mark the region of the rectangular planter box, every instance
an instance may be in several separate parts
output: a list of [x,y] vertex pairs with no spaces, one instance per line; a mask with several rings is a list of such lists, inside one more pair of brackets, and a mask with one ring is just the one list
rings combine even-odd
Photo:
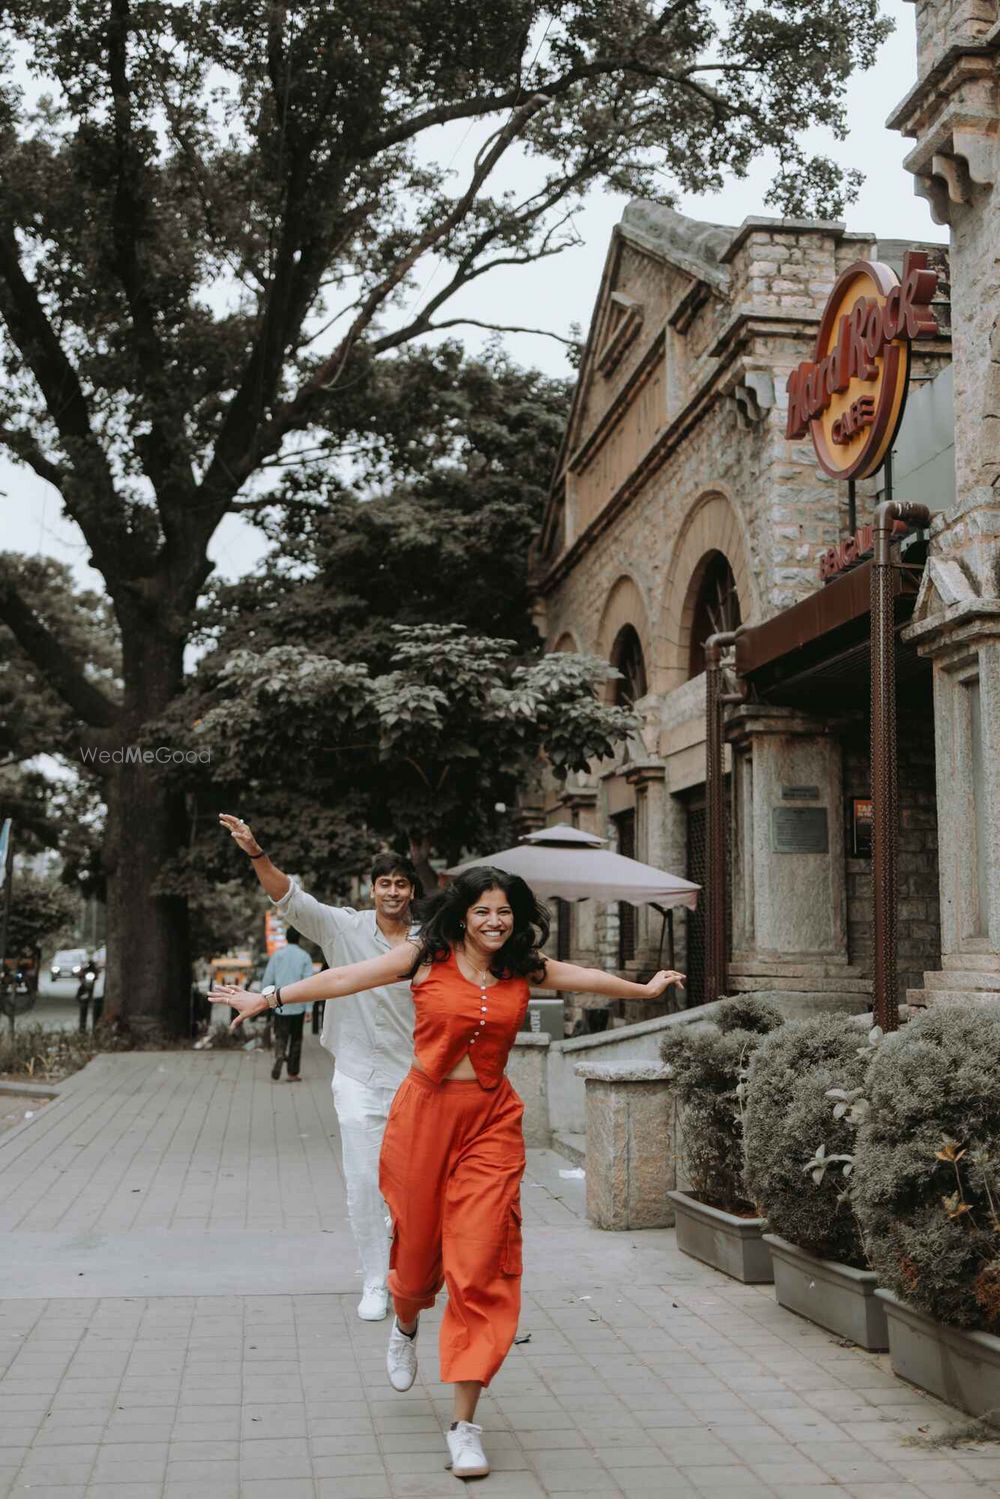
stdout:
[[673,1190],[667,1194],[675,1206],[677,1245],[683,1252],[744,1283],[770,1283],[773,1279],[770,1254],[762,1236],[765,1220],[760,1218],[743,1218],[707,1205],[685,1192]]
[[876,1277],[873,1273],[817,1257],[777,1235],[763,1234],[771,1254],[777,1304],[803,1316],[812,1322],[871,1351],[884,1351],[889,1345],[884,1303],[876,1299]]
[[947,1326],[906,1303],[887,1290],[880,1288],[875,1293],[885,1306],[889,1331],[890,1362],[897,1375],[963,1411],[976,1416],[1000,1410],[1000,1337],[988,1333]]

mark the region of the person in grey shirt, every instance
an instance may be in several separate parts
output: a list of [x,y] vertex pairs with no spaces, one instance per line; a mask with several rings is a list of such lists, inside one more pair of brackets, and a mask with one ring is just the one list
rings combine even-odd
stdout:
[[[390,984],[325,1007],[321,1041],[335,1056],[333,1095],[341,1136],[349,1219],[361,1260],[364,1285],[358,1312],[363,1320],[380,1320],[387,1315],[389,1242],[387,1212],[378,1187],[379,1153],[392,1098],[411,1065],[414,1016],[409,982]],[[318,901],[272,863],[243,820],[228,814],[220,814],[220,822],[251,860],[260,883],[282,917],[320,947],[329,966],[335,967],[375,958],[407,940],[411,927],[411,904],[421,891],[412,861],[391,852],[378,855],[371,869],[373,910],[336,907]]]

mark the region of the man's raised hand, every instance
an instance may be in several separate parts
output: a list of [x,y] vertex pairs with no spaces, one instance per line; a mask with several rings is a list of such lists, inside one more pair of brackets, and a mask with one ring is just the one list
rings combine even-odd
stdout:
[[242,819],[231,814],[219,813],[219,822],[230,833],[238,847],[248,855],[253,856],[260,853],[261,849],[250,828]]

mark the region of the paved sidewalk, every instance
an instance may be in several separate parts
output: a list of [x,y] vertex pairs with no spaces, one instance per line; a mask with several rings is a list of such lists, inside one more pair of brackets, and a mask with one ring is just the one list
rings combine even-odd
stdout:
[[[389,1390],[383,1368],[387,1324],[362,1324],[354,1314],[360,1279],[344,1221],[344,1200],[327,1060],[310,1037],[303,1085],[270,1084],[268,1053],[177,1053],[104,1056],[73,1080],[58,1101],[0,1139],[0,1492],[40,1499],[444,1499],[461,1491],[444,1468],[442,1426],[448,1418],[448,1390],[436,1382],[435,1314],[424,1317],[419,1381],[406,1396]],[[893,1378],[884,1358],[863,1354],[775,1307],[769,1289],[741,1287],[677,1254],[672,1232],[603,1235],[585,1225],[581,1185],[550,1152],[532,1152],[525,1185],[526,1267],[522,1338],[480,1407],[494,1469],[480,1492],[515,1499],[567,1494],[630,1496],[897,1499],[963,1499],[1000,1493],[1000,1445],[928,1446],[960,1417]]]

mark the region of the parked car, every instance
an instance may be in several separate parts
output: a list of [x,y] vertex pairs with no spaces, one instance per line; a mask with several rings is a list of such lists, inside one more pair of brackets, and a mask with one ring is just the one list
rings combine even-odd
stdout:
[[88,961],[88,954],[85,948],[57,950],[50,966],[50,973],[53,980],[74,977],[79,979]]

